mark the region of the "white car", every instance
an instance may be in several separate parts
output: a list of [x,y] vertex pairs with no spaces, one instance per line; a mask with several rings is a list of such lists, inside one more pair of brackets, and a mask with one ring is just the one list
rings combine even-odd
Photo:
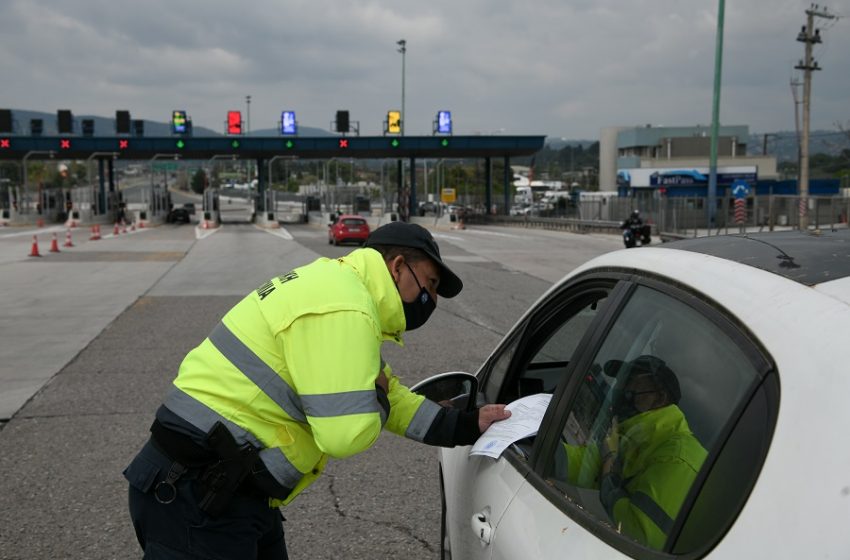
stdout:
[[508,403],[536,393],[552,394],[536,436],[513,443],[497,458],[470,454],[471,446],[439,450],[439,465],[443,502],[442,557],[459,559],[672,558],[777,559],[850,558],[850,444],[850,370],[850,230],[808,233],[794,232],[700,238],[655,247],[614,252],[595,258],[564,278],[537,301],[507,335],[476,374],[445,374],[422,383],[415,390],[446,403],[446,393],[456,394],[455,406],[472,406],[464,395],[475,394],[477,403]]

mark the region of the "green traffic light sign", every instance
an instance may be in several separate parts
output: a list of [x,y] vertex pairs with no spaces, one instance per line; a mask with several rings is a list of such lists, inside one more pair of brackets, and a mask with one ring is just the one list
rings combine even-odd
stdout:
[[239,148],[240,144],[238,140],[233,140],[231,143],[232,148],[236,149]]
[[181,139],[176,142],[176,147],[179,149],[183,149],[185,146],[185,142]]
[[442,147],[448,147],[449,143],[449,140],[444,138],[444,139],[441,140],[441,143]]
[[285,145],[287,149],[290,149],[294,147],[294,142],[291,140],[287,140]]
[[391,142],[391,146],[394,148],[398,148],[400,146],[400,142],[399,140],[394,138]]

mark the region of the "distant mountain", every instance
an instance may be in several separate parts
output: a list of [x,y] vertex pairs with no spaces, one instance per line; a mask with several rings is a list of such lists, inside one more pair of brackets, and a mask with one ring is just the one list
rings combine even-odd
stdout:
[[[47,113],[35,111],[12,109],[12,116],[16,134],[28,135],[30,131],[30,120],[35,119],[41,119],[43,123],[43,135],[48,136],[57,135],[57,113]],[[115,119],[111,117],[105,117],[74,114],[74,134],[82,135],[82,122],[85,118],[94,120],[94,135],[99,136],[115,134]],[[170,123],[144,120],[144,136],[159,137],[171,135]],[[299,126],[299,137],[316,137],[333,136],[334,134],[322,129],[303,126]],[[192,135],[198,137],[208,137],[221,136],[224,134],[208,128],[193,125]],[[275,129],[264,129],[253,131],[248,135],[253,137],[270,136],[276,136],[280,133]]]
[[582,139],[576,140],[570,140],[562,138],[547,138],[545,142],[545,146],[552,150],[560,150],[567,146],[579,146],[586,148],[599,140],[586,140]]

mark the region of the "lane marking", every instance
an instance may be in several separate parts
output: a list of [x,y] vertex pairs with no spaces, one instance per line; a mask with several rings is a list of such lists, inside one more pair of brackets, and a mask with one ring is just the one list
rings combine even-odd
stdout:
[[195,226],[195,235],[197,240],[203,239],[217,232],[218,230],[223,229],[223,225],[219,223],[219,226],[215,228],[209,228],[205,230],[199,225]]
[[443,260],[464,263],[477,263],[492,262],[491,260],[484,257],[477,256],[449,255],[442,256]]
[[[0,239],[24,236],[28,236],[37,235],[44,233],[63,232],[67,229],[63,226],[50,226],[52,227],[43,228],[36,230],[23,231],[19,231],[14,233],[6,233],[0,234]],[[73,230],[74,228],[70,228]]]
[[292,235],[286,229],[282,227],[278,229],[270,229],[261,227],[254,223],[254,227],[260,230],[265,232],[282,238],[286,240],[292,240],[294,239]]

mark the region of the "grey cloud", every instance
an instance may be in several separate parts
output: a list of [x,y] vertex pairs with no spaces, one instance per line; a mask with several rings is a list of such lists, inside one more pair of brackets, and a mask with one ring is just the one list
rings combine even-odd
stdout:
[[[325,0],[259,0],[243,3],[207,0],[129,2],[124,0],[8,0],[0,4],[0,72],[17,78],[4,81],[1,106],[52,111],[70,106],[76,113],[110,114],[117,108],[129,108],[136,118],[166,119],[171,108],[187,108],[197,124],[219,129],[227,109],[244,109],[245,95],[252,95],[252,128],[273,126],[282,108],[297,110],[301,125],[327,127],[336,109],[349,108],[364,133],[379,134],[386,110],[400,108],[401,59],[394,42],[404,37],[408,42],[406,87],[407,128],[410,133],[428,133],[436,109],[453,110],[458,134],[502,130],[509,133],[594,138],[602,127],[621,124],[708,124],[713,80],[716,5],[695,0],[544,0],[523,3],[489,0],[415,2],[411,0],[348,2]],[[727,5],[721,119],[724,123],[749,124],[754,131],[793,128],[793,106],[788,82],[804,49],[795,39],[809,4],[794,0],[751,0]],[[845,105],[850,83],[850,34],[846,33],[846,20],[822,26],[824,43],[815,50],[824,71],[815,74],[812,126],[826,128],[850,119]]]

